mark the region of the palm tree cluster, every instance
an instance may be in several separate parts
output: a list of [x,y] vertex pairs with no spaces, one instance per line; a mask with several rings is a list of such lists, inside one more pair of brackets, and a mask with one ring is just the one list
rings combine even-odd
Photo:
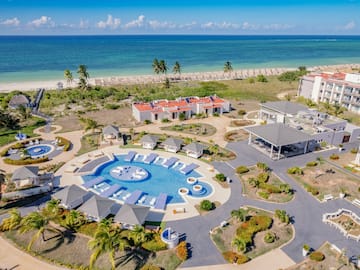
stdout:
[[12,115],[12,114],[5,112],[0,110],[0,128],[2,128],[13,129],[13,130],[18,128],[20,120]]
[[233,71],[232,63],[230,61],[226,61],[224,65],[224,68],[223,69],[225,73],[229,73]]
[[[156,58],[153,60],[152,67],[155,74],[166,74],[168,70],[167,64],[166,63],[164,59],[159,60]],[[175,74],[181,74],[181,66],[179,62],[177,61],[176,61],[173,67],[172,72]]]
[[[141,247],[142,244],[152,238],[152,235],[146,232],[143,226],[135,226],[132,231],[125,231],[121,229],[116,225],[112,224],[112,220],[104,219],[100,223],[96,231],[93,239],[88,242],[89,249],[93,252],[90,258],[90,269],[92,269],[97,259],[103,254],[109,254],[109,258],[112,266],[112,270],[116,268],[115,261],[115,253],[118,251],[123,251],[133,245],[136,246],[134,252]],[[125,232],[129,232],[126,235]]]
[[[83,90],[89,89],[88,88],[88,80],[90,76],[87,70],[87,66],[83,64],[80,64],[78,68],[77,73],[79,77],[78,87]],[[70,85],[73,81],[74,80],[72,72],[68,69],[67,68],[64,72],[64,77],[66,80],[68,85]]]

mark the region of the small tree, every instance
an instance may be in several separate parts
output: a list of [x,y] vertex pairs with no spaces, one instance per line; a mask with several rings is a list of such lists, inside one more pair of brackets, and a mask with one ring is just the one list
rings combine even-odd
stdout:
[[207,200],[203,200],[202,202],[201,200],[200,207],[201,209],[207,211],[213,210],[214,209],[214,205],[211,201]]
[[256,164],[257,168],[258,168],[265,172],[269,170],[269,168],[267,164],[265,163],[259,162]]
[[226,176],[222,173],[218,174],[217,173],[215,177],[218,181],[223,182],[226,180]]
[[186,118],[186,116],[184,112],[180,112],[182,113],[179,113],[179,119],[180,121],[184,121]]

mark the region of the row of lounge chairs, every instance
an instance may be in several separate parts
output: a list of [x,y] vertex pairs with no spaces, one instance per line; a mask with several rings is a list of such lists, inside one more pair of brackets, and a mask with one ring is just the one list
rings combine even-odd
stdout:
[[[175,157],[171,157],[167,159],[160,165],[168,169],[173,166],[177,164],[178,164],[179,159]],[[194,170],[195,169],[199,167],[196,163],[192,163],[191,164],[185,165],[180,168],[179,171],[184,174],[188,174]],[[142,159],[142,162],[146,164],[150,164],[155,161],[158,157],[158,154],[152,153],[149,154]],[[125,156],[124,160],[128,162],[130,162],[139,157],[139,153],[138,155],[135,151],[129,151],[127,155]]]
[[[122,201],[127,204],[144,204],[148,197],[144,192],[140,190],[136,190],[130,193],[125,191],[122,186],[116,184],[113,185],[109,186],[104,185],[104,187],[99,194],[102,197],[110,198],[111,199],[118,200]],[[158,197],[152,197],[148,202],[149,206],[158,209],[164,210],[166,206],[167,199],[168,195],[164,193],[160,193]],[[83,187],[87,189],[93,188],[97,188],[104,183],[106,183],[104,177],[100,176],[93,179],[83,184]]]

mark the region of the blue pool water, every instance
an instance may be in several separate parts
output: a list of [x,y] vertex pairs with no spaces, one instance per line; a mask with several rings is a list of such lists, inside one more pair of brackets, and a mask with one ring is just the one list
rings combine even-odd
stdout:
[[[168,196],[167,203],[179,203],[184,202],[183,198],[178,193],[179,188],[184,187],[189,189],[191,194],[189,195],[196,197],[204,197],[210,195],[212,192],[212,187],[207,183],[200,181],[196,184],[201,184],[203,187],[203,191],[199,194],[192,193],[192,185],[188,184],[186,180],[189,177],[196,177],[194,178],[203,177],[198,172],[194,171],[186,175],[181,173],[178,166],[167,169],[160,165],[154,164],[143,164],[145,163],[135,161],[129,162],[124,161],[125,155],[120,155],[115,157],[115,160],[102,165],[96,170],[95,174],[83,176],[85,182],[102,175],[106,180],[106,182],[112,185],[117,184],[125,188],[125,192],[132,192],[138,189],[143,191],[146,195],[156,197],[161,193],[166,193]],[[129,165],[141,167],[149,172],[149,177],[142,181],[136,181],[132,182],[119,180],[111,176],[110,172],[118,166],[129,166]]]
[[52,147],[48,145],[42,144],[44,145],[38,145],[27,147],[26,150],[27,150],[29,155],[33,158],[33,157],[42,156],[47,154],[51,152],[52,151]]

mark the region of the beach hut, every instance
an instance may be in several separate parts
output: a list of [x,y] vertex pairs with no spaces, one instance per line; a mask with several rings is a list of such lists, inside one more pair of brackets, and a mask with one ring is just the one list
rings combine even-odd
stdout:
[[93,195],[92,197],[79,207],[79,211],[84,213],[89,220],[97,221],[98,222],[105,218],[111,214],[113,214],[117,212],[120,206],[113,201],[109,199],[101,197],[97,195]]
[[157,145],[157,141],[158,143],[159,138],[158,136],[150,135],[146,135],[142,137],[140,141],[142,145],[143,148],[148,149],[154,149]]
[[58,191],[54,194],[53,193],[52,197],[58,200],[60,200],[60,205],[66,209],[73,209],[84,203],[86,201],[92,196],[95,195],[91,192],[85,191],[85,190],[76,185],[70,185]]
[[183,144],[183,140],[174,138],[171,137],[171,138],[166,139],[163,143],[165,151],[176,153],[177,152],[181,149],[181,145]]
[[198,158],[202,156],[205,149],[207,149],[207,146],[204,145],[199,143],[194,142],[190,144],[185,146],[183,149],[186,151],[187,156],[195,158]]
[[122,224],[124,228],[132,229],[134,226],[139,225],[143,225],[148,214],[150,209],[149,207],[136,205],[132,204],[124,204],[117,213],[114,218],[114,221]]
[[105,127],[104,127],[102,131],[104,139],[113,139],[118,140],[120,136],[119,128],[113,125],[109,125]]
[[13,109],[16,109],[20,107],[20,106],[29,107],[30,107],[30,101],[28,97],[24,95],[20,94],[12,97],[8,104],[9,107]]
[[25,166],[15,170],[11,178],[12,182],[15,183],[16,187],[18,188],[27,185],[39,185],[40,179],[38,174],[39,168],[36,166]]

